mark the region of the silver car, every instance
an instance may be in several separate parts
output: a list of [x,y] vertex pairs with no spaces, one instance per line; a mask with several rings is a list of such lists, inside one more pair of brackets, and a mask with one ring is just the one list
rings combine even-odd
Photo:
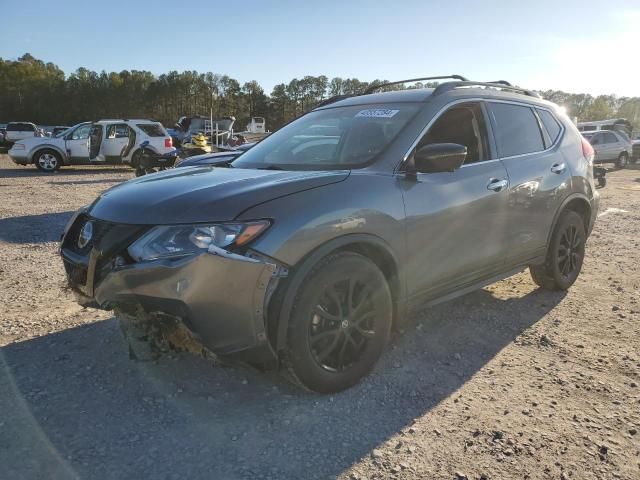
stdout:
[[352,386],[372,369],[388,341],[392,329],[405,326],[410,312],[460,295],[529,268],[534,281],[543,288],[564,290],[573,285],[582,267],[586,241],[596,218],[600,198],[593,184],[593,149],[558,107],[510,84],[473,82],[458,76],[433,88],[334,97],[274,133],[232,161],[216,166],[193,166],[166,171],[132,180],[110,189],[71,219],[60,248],[69,283],[81,304],[115,310],[135,352],[142,341],[152,341],[157,348],[182,348],[193,343],[216,355],[280,369],[297,384],[317,392],[335,392]]
[[589,140],[595,151],[594,163],[615,163],[618,168],[625,168],[632,156],[632,143],[626,135],[614,130],[601,130],[593,132],[583,132],[582,135]]

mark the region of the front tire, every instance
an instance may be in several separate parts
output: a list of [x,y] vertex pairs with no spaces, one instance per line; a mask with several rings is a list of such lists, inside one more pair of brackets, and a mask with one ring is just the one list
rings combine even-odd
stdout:
[[392,321],[393,309],[392,295],[384,275],[368,258],[353,252],[339,252],[328,256],[321,260],[307,276],[297,293],[290,319],[285,360],[290,375],[295,382],[307,389],[321,393],[330,393],[343,390],[355,384],[373,368],[389,339]]
[[626,167],[628,163],[628,155],[626,152],[622,152],[619,156],[616,165],[618,168],[622,169]]
[[548,249],[545,263],[541,265],[533,265],[529,267],[533,281],[542,288],[549,290],[567,290],[576,280],[581,270],[585,254],[586,230],[582,217],[574,211],[566,210],[561,215],[554,230]]
[[49,149],[38,150],[34,155],[34,162],[36,166],[39,170],[47,173],[51,173],[59,169],[62,163],[59,153],[53,150]]

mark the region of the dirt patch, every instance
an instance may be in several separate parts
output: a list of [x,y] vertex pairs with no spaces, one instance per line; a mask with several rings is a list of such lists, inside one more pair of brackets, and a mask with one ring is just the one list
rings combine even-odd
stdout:
[[329,397],[306,394],[281,381],[277,375],[258,373],[243,367],[226,368],[187,354],[170,355],[155,362],[132,362],[118,326],[110,313],[79,307],[64,288],[63,266],[56,252],[58,237],[72,212],[115,183],[134,177],[130,169],[106,167],[67,168],[49,176],[29,167],[17,167],[0,154],[0,417],[0,464],[7,478],[282,478],[469,478],[640,479],[640,192],[630,188],[638,183],[638,168],[610,172],[602,196],[601,216],[590,239],[582,275],[567,294],[538,291],[526,272],[418,315],[416,327],[396,336],[374,373],[350,391]]

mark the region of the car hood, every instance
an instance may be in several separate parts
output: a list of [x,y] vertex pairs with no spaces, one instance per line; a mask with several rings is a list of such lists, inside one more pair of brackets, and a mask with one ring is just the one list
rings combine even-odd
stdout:
[[139,224],[174,224],[232,220],[246,209],[269,200],[344,180],[349,175],[349,171],[282,171],[203,167],[186,167],[152,174],[128,181],[105,191],[91,206],[88,212],[92,217],[116,223]]
[[15,142],[15,144],[23,144],[28,150],[35,146],[43,144],[56,145],[60,144],[61,139],[50,137],[28,137]]

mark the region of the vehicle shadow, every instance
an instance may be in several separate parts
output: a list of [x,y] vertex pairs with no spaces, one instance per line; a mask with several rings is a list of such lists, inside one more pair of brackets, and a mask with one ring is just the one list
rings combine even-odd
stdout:
[[[130,361],[115,319],[101,321],[0,348],[0,404],[5,413],[0,431],[0,462],[7,478],[57,477],[104,478],[123,478],[323,478],[333,478],[426,413],[457,390],[526,329],[532,326],[562,300],[564,294],[533,290],[519,297],[501,300],[484,289],[430,310],[419,325],[394,339],[375,371],[358,385],[345,392],[331,396],[311,395],[286,384],[274,373],[259,373],[247,368],[212,366],[212,362],[185,354],[145,363]],[[20,454],[29,450],[28,461]]]
[[0,218],[0,241],[22,244],[55,242],[59,241],[65,227],[74,212],[72,211],[59,212],[12,217]]

